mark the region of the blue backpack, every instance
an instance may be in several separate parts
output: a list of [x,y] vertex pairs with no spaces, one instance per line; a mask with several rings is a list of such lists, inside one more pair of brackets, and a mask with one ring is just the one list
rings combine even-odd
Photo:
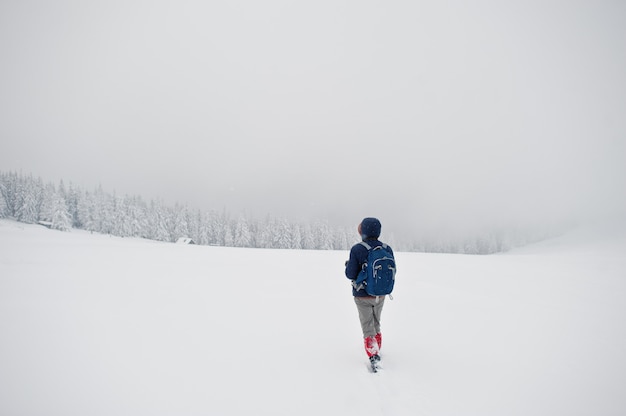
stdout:
[[372,247],[364,242],[360,242],[368,251],[367,262],[363,264],[362,269],[357,278],[355,284],[357,290],[364,286],[367,293],[371,296],[382,296],[390,294],[393,290],[395,279],[396,267],[395,260],[387,245],[383,243],[381,246]]

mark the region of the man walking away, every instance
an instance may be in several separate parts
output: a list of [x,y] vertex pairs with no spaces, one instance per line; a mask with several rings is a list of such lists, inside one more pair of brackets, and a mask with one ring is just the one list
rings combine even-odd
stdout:
[[[364,348],[372,366],[372,370],[376,372],[380,359],[380,350],[382,346],[381,315],[385,300],[385,295],[392,290],[395,277],[395,261],[393,257],[393,250],[386,244],[378,240],[381,230],[381,224],[379,219],[369,217],[362,220],[358,227],[358,231],[361,237],[362,241],[351,248],[349,259],[346,263],[345,276],[352,281],[352,290],[359,317],[364,339]],[[385,288],[378,292],[374,286],[381,283],[372,282],[378,278],[379,282],[386,279]],[[371,263],[374,250],[383,254],[379,255],[375,265],[368,264],[368,258]],[[368,277],[368,267],[370,273]],[[378,277],[375,272],[379,272]]]

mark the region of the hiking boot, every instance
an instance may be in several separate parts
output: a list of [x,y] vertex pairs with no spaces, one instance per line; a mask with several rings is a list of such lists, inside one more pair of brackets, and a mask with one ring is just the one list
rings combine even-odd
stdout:
[[374,336],[369,336],[371,337],[364,338],[364,346],[368,357],[372,357],[373,356],[378,355],[379,351],[378,344]]

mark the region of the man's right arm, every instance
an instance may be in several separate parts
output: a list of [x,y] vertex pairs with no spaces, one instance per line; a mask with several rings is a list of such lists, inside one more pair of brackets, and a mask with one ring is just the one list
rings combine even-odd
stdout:
[[361,263],[358,258],[358,246],[353,246],[350,252],[349,260],[346,263],[345,275],[348,279],[355,280],[358,276],[361,269]]

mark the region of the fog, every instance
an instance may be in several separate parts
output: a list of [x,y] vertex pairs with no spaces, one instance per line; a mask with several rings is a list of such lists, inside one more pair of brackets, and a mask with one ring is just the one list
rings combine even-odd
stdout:
[[270,213],[295,218],[324,218],[339,224],[356,224],[364,216],[379,216],[385,228],[406,233],[441,227],[451,229],[504,224],[544,224],[626,213],[626,84],[626,5],[618,1],[577,2],[559,1],[464,2],[344,1],[293,2],[289,1],[177,2],[127,0],[94,2],[2,1],[0,10],[0,171],[14,170],[94,188],[182,203],[198,209],[223,209],[260,216]]

